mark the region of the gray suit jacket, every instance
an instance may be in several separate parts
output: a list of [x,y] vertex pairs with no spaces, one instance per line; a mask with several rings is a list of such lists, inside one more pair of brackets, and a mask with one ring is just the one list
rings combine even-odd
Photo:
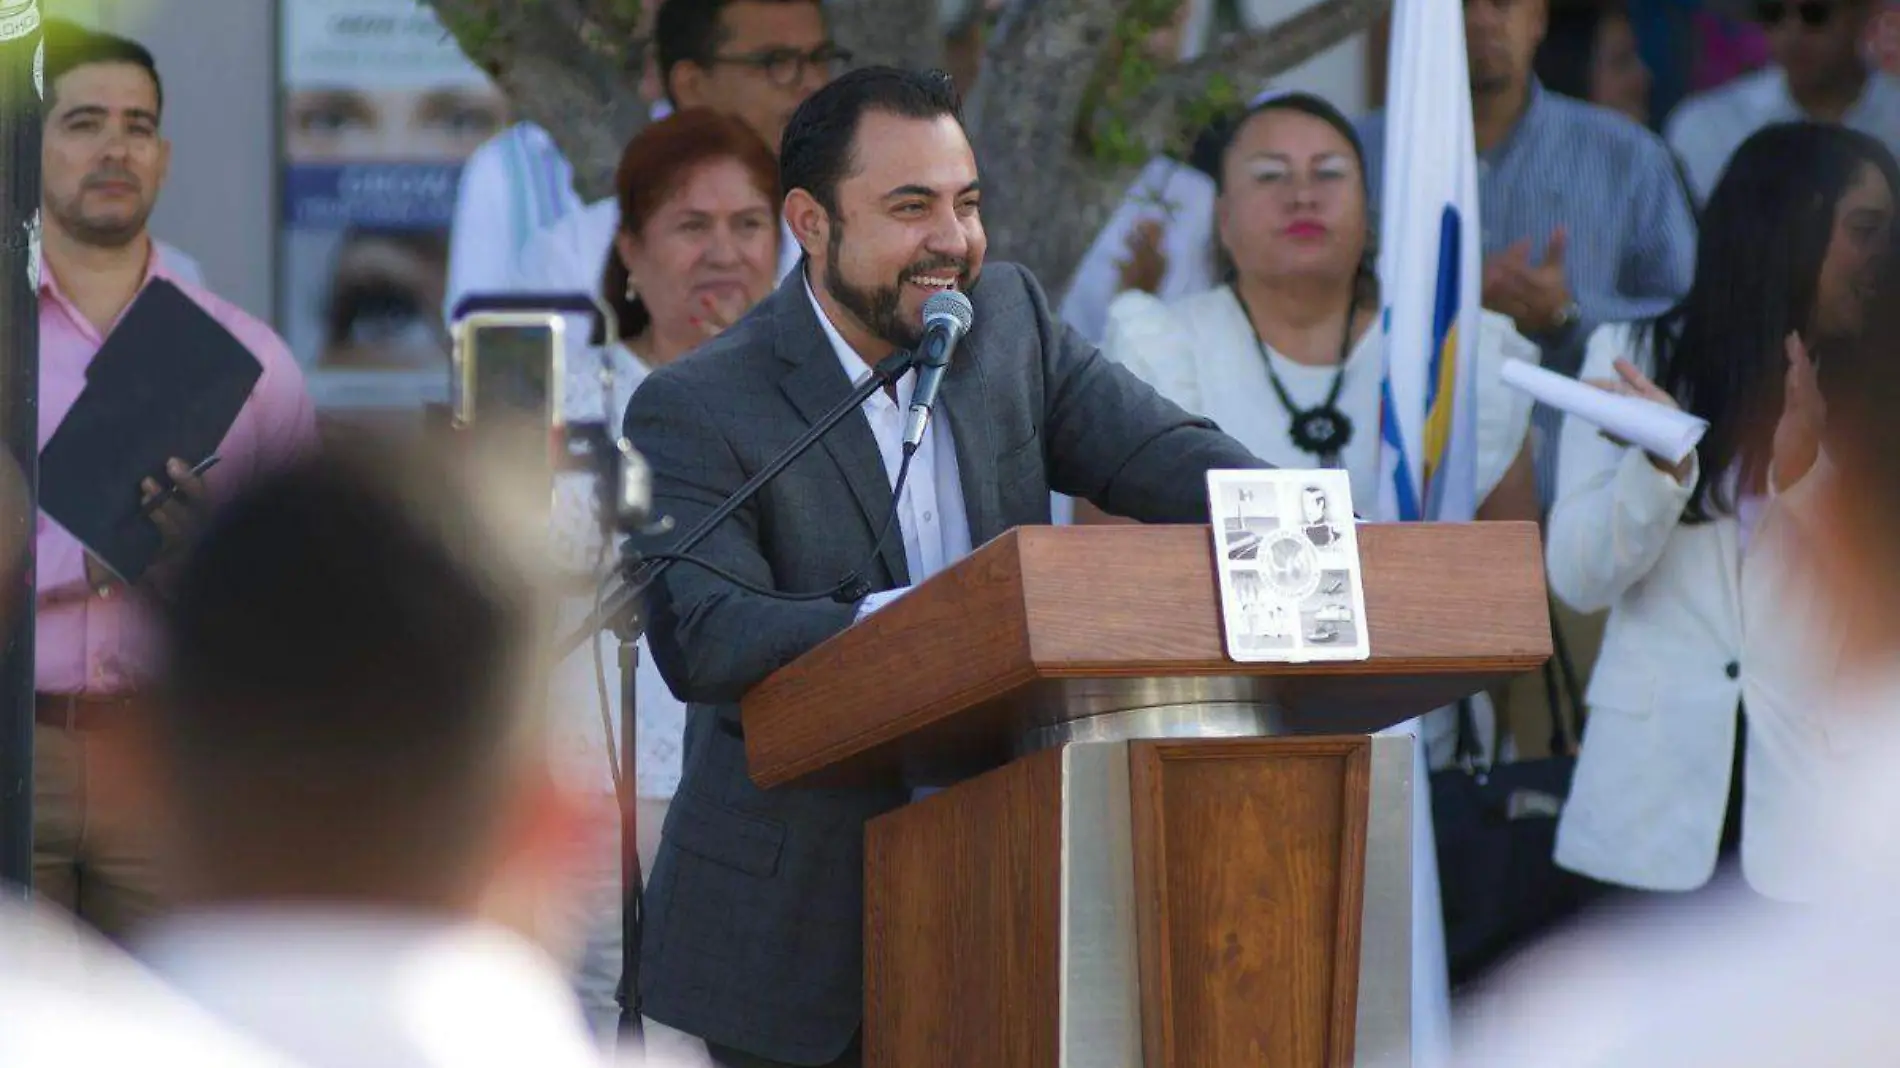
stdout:
[[[683,564],[671,569],[649,599],[648,632],[652,656],[674,693],[689,703],[683,775],[648,884],[640,976],[645,1015],[718,1044],[797,1064],[820,1064],[840,1056],[859,1027],[862,1007],[862,833],[865,822],[906,802],[898,790],[758,790],[749,779],[736,703],[749,687],[852,623],[856,606],[825,600],[792,604],[746,593],[699,568]],[[1207,469],[1266,466],[1210,424],[1175,407],[1053,317],[1039,285],[1015,264],[993,263],[971,289],[976,319],[944,379],[938,414],[951,422],[973,546],[1018,525],[1048,524],[1051,489],[1092,501],[1111,512],[1153,522],[1205,522]],[[801,269],[720,338],[645,379],[628,408],[625,431],[653,469],[655,510],[688,529],[850,391],[848,381],[811,307]],[[696,549],[695,554],[764,587],[798,592],[824,590],[868,560],[892,493],[867,419],[854,414]],[[900,538],[891,536],[866,577],[877,590],[910,584]]]

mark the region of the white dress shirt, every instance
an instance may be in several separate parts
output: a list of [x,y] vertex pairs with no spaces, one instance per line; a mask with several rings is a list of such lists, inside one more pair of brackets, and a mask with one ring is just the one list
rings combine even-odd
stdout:
[[174,990],[125,953],[64,912],[0,895],[0,1066],[65,1065],[77,1066],[188,1065],[192,1068],[295,1068],[297,1063],[229,1026]]
[[468,293],[506,291],[517,255],[536,233],[582,206],[574,187],[572,167],[543,128],[523,121],[505,129],[476,149],[464,164],[460,176],[450,236],[443,316],[448,320],[457,302]]
[[[1706,201],[1731,156],[1744,141],[1768,124],[1808,119],[1789,94],[1783,70],[1771,66],[1682,101],[1666,123],[1666,139],[1682,163],[1691,190],[1699,204]],[[1844,125],[1875,137],[1893,150],[1900,150],[1900,81],[1881,71],[1872,72],[1860,99],[1844,114]]]
[[[947,419],[934,412],[920,446],[913,455],[897,516],[911,585],[918,584],[969,554],[972,545],[952,430]],[[914,372],[898,380],[896,400],[882,390],[874,392],[860,409],[870,426],[889,479],[894,487],[902,462],[903,427],[916,385]],[[854,382],[871,372],[870,365],[846,342],[829,319],[807,280],[805,286],[815,314],[846,376]],[[873,595],[860,605],[859,618],[905,592],[900,590]]]
[[556,963],[541,950],[508,930],[480,923],[389,912],[258,907],[183,915],[160,922],[140,945],[141,956],[176,989],[240,1030],[312,1068],[470,1068],[485,1065],[548,1068],[598,1068],[606,1061],[585,1026],[578,1002]]

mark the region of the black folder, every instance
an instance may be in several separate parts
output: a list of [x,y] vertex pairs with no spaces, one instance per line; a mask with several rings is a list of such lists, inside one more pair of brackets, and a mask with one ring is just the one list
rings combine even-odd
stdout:
[[88,367],[84,389],[40,454],[40,505],[124,582],[137,582],[162,548],[159,532],[141,508],[141,482],[150,476],[162,487],[171,484],[164,465],[173,456],[196,465],[218,449],[263,373],[261,364],[237,338],[170,282],[153,278],[122,317]]

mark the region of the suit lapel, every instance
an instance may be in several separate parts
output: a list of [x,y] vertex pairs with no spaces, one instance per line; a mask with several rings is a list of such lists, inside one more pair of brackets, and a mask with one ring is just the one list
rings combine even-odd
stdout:
[[[851,385],[812,308],[802,269],[790,272],[776,294],[776,350],[792,366],[779,385],[809,426],[814,425],[849,394]],[[860,411],[846,418],[818,442],[839,469],[857,503],[867,527],[866,541],[876,537],[892,505],[892,489],[868,420]],[[878,551],[889,580],[898,587],[910,583],[900,530],[894,529]]]
[[1001,489],[997,481],[994,431],[989,407],[985,402],[983,366],[975,339],[967,337],[944,379],[939,396],[941,415],[949,421],[955,443],[960,487],[962,491],[972,547],[979,547],[1003,531]]

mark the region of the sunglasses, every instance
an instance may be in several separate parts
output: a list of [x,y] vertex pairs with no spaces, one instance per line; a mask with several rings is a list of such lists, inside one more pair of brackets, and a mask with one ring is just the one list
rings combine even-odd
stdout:
[[1823,27],[1830,22],[1836,11],[1836,5],[1822,0],[1800,0],[1794,3],[1788,3],[1783,0],[1761,0],[1754,7],[1756,20],[1765,27],[1773,28],[1782,24],[1791,12],[1796,15],[1803,26],[1811,29]]

